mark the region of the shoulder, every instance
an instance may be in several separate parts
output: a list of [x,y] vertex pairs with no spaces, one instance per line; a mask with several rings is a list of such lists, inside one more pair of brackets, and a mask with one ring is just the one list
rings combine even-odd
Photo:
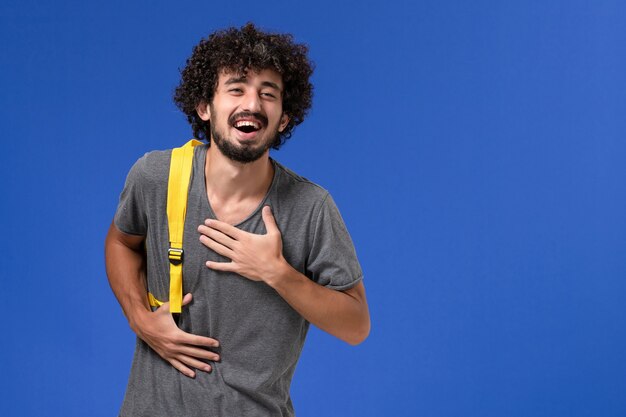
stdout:
[[321,186],[298,174],[274,160],[275,168],[279,173],[278,178],[277,191],[280,196],[284,198],[292,197],[296,200],[307,205],[321,206],[329,196],[329,192]]
[[142,187],[149,188],[156,185],[167,184],[167,179],[169,175],[169,168],[171,157],[171,149],[167,150],[158,150],[147,152],[135,162],[129,174],[129,178],[136,182],[140,183]]
[[169,150],[156,150],[148,152],[138,159],[134,167],[142,174],[147,177],[157,176],[163,172],[168,173],[172,150],[168,149]]

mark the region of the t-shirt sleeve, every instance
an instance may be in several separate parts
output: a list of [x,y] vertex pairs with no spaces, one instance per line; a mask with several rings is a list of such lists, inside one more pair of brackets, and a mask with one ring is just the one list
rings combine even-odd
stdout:
[[346,290],[353,287],[362,280],[362,272],[353,243],[344,222],[334,201],[330,195],[326,195],[316,220],[313,239],[307,265],[307,271],[311,278],[319,284],[335,290]]
[[135,235],[146,235],[147,231],[147,221],[146,210],[143,191],[145,172],[144,166],[145,164],[145,155],[135,163],[129,172],[127,176],[124,188],[120,196],[119,203],[114,218],[114,222],[118,229],[125,233]]

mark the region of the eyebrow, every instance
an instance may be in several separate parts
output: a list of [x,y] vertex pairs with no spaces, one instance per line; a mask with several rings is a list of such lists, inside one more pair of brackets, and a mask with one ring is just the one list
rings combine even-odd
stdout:
[[[247,79],[246,79],[245,75],[240,77],[231,77],[223,84],[228,85],[240,83],[245,83]],[[281,89],[278,84],[275,83],[270,81],[263,81],[261,84],[262,86],[267,87],[273,88],[279,91],[281,91]]]
[[240,76],[242,77],[232,77],[227,80],[224,84],[227,85],[239,83],[243,83],[246,81],[246,77],[244,76]]
[[268,81],[264,81],[263,83],[262,81],[262,86],[265,86],[276,89],[276,90],[281,91],[280,86],[279,88],[278,84]]

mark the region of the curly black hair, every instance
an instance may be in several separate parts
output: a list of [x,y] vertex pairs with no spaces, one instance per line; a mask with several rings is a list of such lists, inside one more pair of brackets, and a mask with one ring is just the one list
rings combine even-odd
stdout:
[[284,84],[283,101],[283,112],[289,116],[289,121],[286,127],[277,137],[271,147],[278,150],[291,135],[293,129],[303,121],[312,103],[313,87],[309,80],[313,72],[313,63],[307,58],[308,47],[304,44],[294,43],[292,35],[262,32],[251,22],[239,29],[234,27],[212,33],[193,48],[193,52],[181,73],[181,81],[174,93],[174,101],[177,106],[187,117],[195,137],[210,142],[210,122],[201,120],[195,110],[200,103],[212,103],[220,72],[224,71],[245,74],[250,70],[259,71],[266,69],[273,69],[281,75]]

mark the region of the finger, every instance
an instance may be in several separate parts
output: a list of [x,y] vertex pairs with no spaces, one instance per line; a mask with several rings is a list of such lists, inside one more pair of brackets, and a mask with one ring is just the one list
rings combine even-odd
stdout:
[[193,297],[191,293],[187,293],[183,298],[182,302],[182,306],[184,306],[188,304],[192,301]]
[[206,266],[211,269],[219,271],[232,272],[237,272],[237,265],[233,262],[220,262],[207,261]]
[[[169,313],[169,306],[170,304],[168,300],[167,302],[164,302],[160,307],[159,306],[155,312],[160,312],[163,314],[167,313],[168,315]],[[193,297],[191,293],[187,293],[183,298],[182,302],[182,306],[184,306],[190,303],[193,299]]]
[[232,260],[234,253],[231,249],[223,245],[204,235],[201,235],[199,239],[204,245],[211,249],[215,252]]
[[190,378],[195,378],[195,372],[183,364],[183,363],[176,359],[173,358],[169,360],[169,361],[172,366],[180,372],[186,376]]
[[267,232],[280,232],[278,228],[277,224],[271,210],[270,206],[264,206],[262,210],[262,218],[264,222]]
[[219,341],[215,339],[203,336],[195,335],[181,331],[183,334],[181,338],[180,337],[180,342],[187,345],[198,346],[203,346],[213,348],[219,347]]
[[[170,318],[172,323],[174,323],[172,316],[170,312],[170,302],[166,301],[153,313],[158,314],[164,315]],[[189,302],[191,302],[191,298],[190,297]]]
[[244,232],[237,228],[227,223],[218,220],[212,219],[205,220],[205,225],[211,228],[216,229],[238,241]]
[[155,313],[165,314],[169,314],[169,305],[170,305],[169,301],[165,301],[167,302],[163,302],[155,311]]
[[237,241],[220,231],[207,226],[201,225],[198,227],[198,231],[203,235],[207,236],[211,239],[233,250],[233,246]]
[[185,355],[179,354],[176,359],[185,365],[193,368],[207,372],[211,372],[211,366],[199,360],[192,357]]
[[211,361],[219,361],[219,356],[217,353],[204,349],[191,346],[180,346],[178,350],[181,354],[188,356]]

